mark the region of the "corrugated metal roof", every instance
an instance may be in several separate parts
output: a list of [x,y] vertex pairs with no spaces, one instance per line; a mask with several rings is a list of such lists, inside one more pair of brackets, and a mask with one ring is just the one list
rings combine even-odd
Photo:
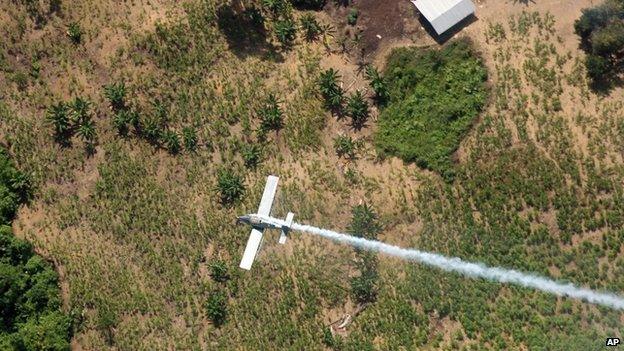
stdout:
[[471,0],[410,0],[417,7],[420,12],[430,23],[438,34],[441,34],[462,20],[475,12],[475,7]]

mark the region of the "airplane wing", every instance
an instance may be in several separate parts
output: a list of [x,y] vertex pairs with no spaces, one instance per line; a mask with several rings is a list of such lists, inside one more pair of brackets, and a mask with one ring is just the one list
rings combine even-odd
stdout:
[[258,215],[269,216],[273,201],[277,188],[279,178],[271,175],[267,177],[267,181],[261,200],[257,213]]
[[[263,231],[253,228],[251,231],[240,265],[242,269],[250,270],[262,240]],[[279,178],[275,176],[268,176],[266,185],[260,203],[257,214],[267,216],[269,216],[272,205],[277,188]]]

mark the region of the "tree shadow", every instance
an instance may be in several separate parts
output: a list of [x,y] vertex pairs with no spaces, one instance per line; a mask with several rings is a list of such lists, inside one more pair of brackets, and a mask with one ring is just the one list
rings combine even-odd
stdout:
[[217,10],[217,25],[228,43],[229,48],[237,57],[242,58],[249,56],[258,56],[271,59],[275,61],[283,61],[283,56],[273,44],[268,41],[268,34],[264,27],[264,18],[258,9],[254,8],[246,9],[239,13],[234,11],[230,6],[224,5]]
[[441,45],[445,43],[466,27],[473,23],[479,19],[473,14],[472,14],[457,23],[446,31],[439,35],[433,27],[425,17],[420,13],[418,17],[422,26],[425,30],[437,43]]

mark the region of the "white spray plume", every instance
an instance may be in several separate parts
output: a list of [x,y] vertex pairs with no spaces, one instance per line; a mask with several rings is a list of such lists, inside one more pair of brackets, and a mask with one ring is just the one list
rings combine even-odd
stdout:
[[[501,283],[511,283],[561,296],[565,296],[586,301],[619,310],[624,310],[624,298],[612,293],[597,292],[589,289],[578,287],[570,283],[561,283],[541,276],[525,273],[515,270],[496,267],[489,267],[482,263],[475,263],[464,261],[459,258],[451,258],[438,254],[412,249],[407,249],[374,240],[370,240],[298,223],[292,223],[291,229],[316,235],[341,243],[347,244],[362,249],[378,252],[408,260],[415,261],[430,266],[449,271],[457,272],[472,278],[482,278]],[[270,217],[265,217],[267,221],[280,225],[285,225],[284,221]]]

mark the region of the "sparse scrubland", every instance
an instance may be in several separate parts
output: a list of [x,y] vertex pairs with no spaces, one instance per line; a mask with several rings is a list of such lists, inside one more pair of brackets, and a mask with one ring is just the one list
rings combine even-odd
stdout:
[[[332,40],[329,19],[317,10],[319,1],[230,3],[194,0],[181,4],[167,1],[135,2],[92,1],[3,4],[0,55],[0,138],[20,172],[28,175],[33,200],[20,208],[12,226],[16,237],[30,241],[37,252],[57,266],[64,302],[54,288],[47,304],[58,318],[38,319],[73,334],[72,344],[87,350],[144,350],[321,349],[344,350],[441,349],[586,350],[601,347],[606,336],[622,335],[621,312],[512,286],[490,283],[358,251],[295,233],[284,246],[275,244],[277,233],[268,233],[251,273],[237,267],[250,229],[233,225],[235,215],[255,211],[268,172],[282,176],[274,214],[296,213],[296,220],[494,265],[531,271],[597,289],[624,292],[624,205],[623,172],[624,106],[618,96],[597,98],[587,83],[583,51],[566,49],[555,28],[555,16],[531,11],[493,21],[482,19],[472,48],[462,40],[434,50],[406,48],[393,53],[386,67],[362,69],[340,60],[340,44]],[[355,316],[345,329],[332,332],[330,325],[348,313]],[[454,102],[444,121],[428,110]],[[378,154],[379,140],[405,147]],[[388,128],[392,120],[416,125],[410,132],[403,124]],[[441,74],[432,76],[426,66],[438,65]],[[48,265],[45,278],[57,283]],[[433,130],[419,133],[418,123]],[[410,162],[393,160],[392,152]]]

